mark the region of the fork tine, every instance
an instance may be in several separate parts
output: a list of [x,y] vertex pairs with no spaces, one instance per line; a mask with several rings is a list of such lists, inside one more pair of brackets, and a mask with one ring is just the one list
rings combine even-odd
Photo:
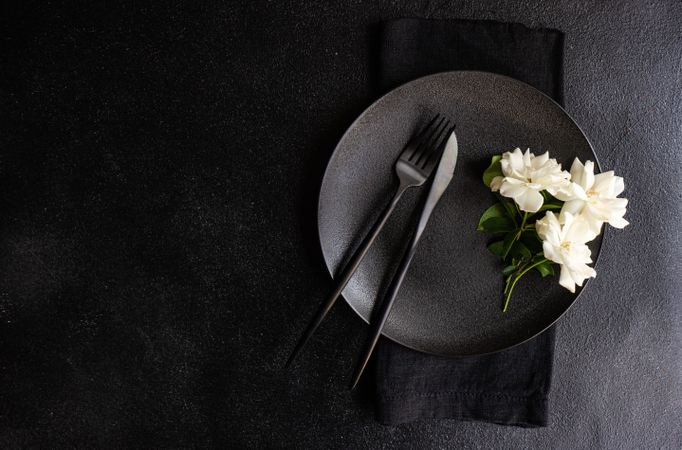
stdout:
[[443,119],[439,113],[437,113],[426,126],[409,141],[401,155],[402,158],[409,160],[417,153],[424,140],[433,133],[434,127],[434,123],[436,128],[439,126]]
[[425,134],[426,134],[428,130],[440,117],[440,113],[437,113],[421,131],[412,139],[416,140],[414,141],[422,139]]
[[425,145],[421,147],[421,151],[414,163],[417,166],[423,166],[428,159],[431,154],[438,148],[438,144],[441,139],[444,132],[449,128],[450,124],[449,120],[446,119],[441,123],[436,131],[429,139]]
[[433,167],[437,163],[442,152],[443,148],[447,142],[450,136],[454,131],[457,125],[453,125],[449,127],[449,128],[439,141],[433,148],[433,149],[427,157],[424,162],[423,167],[426,171],[430,171]]
[[423,154],[425,150],[429,147],[430,143],[434,137],[438,134],[443,124],[443,123],[447,121],[447,117],[441,117],[435,125],[429,132],[423,136],[422,140],[415,145],[415,149],[411,156],[407,159],[416,165],[418,160]]
[[424,163],[424,167],[430,169],[438,163],[442,154],[444,148],[449,138],[456,128],[454,124],[443,134],[442,138],[434,148],[433,152],[432,152]]

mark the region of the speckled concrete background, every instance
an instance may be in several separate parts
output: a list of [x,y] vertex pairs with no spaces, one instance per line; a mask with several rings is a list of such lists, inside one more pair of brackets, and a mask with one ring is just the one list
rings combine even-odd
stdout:
[[[682,3],[633,1],[627,2],[555,1],[494,1],[336,2],[317,5],[294,1],[196,4],[157,1],[154,6],[85,3],[67,8],[41,2],[3,9],[0,96],[0,447],[104,447],[359,448],[630,449],[682,447],[681,243],[682,195]],[[626,177],[632,227],[607,237],[600,257],[600,276],[559,325],[549,428],[531,430],[445,420],[385,428],[374,421],[366,392],[351,397],[345,387],[365,326],[345,305],[336,310],[291,372],[280,369],[303,324],[330,286],[316,239],[316,196],[324,166],[344,128],[373,100],[370,58],[372,23],[395,17],[491,19],[557,28],[565,32],[565,104],[596,146],[602,165]]]

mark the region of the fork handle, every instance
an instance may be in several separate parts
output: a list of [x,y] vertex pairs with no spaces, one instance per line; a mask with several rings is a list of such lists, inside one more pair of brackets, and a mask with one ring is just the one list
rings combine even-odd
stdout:
[[288,367],[316,330],[334,305],[357,269],[393,211],[398,202],[406,190],[411,186],[401,182],[392,199],[375,223],[369,233],[343,269],[337,281],[334,289],[329,295],[307,327],[287,361],[284,367]]
[[371,322],[371,330],[363,352],[356,366],[349,389],[353,390],[357,385],[371,357],[396,298],[416,251],[418,242],[421,236],[421,231],[418,227],[411,239],[410,244],[393,278],[385,299],[379,306],[379,309]]

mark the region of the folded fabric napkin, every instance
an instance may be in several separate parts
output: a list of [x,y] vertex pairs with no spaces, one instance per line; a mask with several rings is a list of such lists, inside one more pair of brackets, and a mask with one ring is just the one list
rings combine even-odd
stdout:
[[[547,397],[551,380],[555,333],[553,327],[533,340],[505,351],[489,355],[454,359],[432,356],[414,351],[383,338],[376,353],[376,373],[377,419],[384,424],[396,424],[428,418],[448,418],[484,421],[517,426],[547,426]],[[531,29],[519,24],[473,21],[401,19],[383,24],[380,41],[378,82],[382,93],[404,83],[428,74],[454,70],[480,70],[506,75],[528,83],[560,102],[562,98],[562,67],[563,33],[548,29]]]

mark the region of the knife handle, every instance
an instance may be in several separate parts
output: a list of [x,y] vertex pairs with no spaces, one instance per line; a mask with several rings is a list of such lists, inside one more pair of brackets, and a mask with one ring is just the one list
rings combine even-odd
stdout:
[[334,305],[357,269],[393,211],[398,202],[404,193],[411,185],[402,182],[390,202],[372,228],[370,232],[348,262],[337,279],[334,289],[329,295],[303,333],[285,364],[285,367],[288,367],[316,330]]
[[357,385],[369,361],[380,336],[391,309],[414,256],[416,252],[417,245],[422,233],[419,227],[415,232],[399,266],[399,267],[394,275],[386,297],[383,302],[379,305],[379,309],[374,319],[371,323],[371,330],[362,355],[356,366],[352,379],[350,389],[353,390]]

